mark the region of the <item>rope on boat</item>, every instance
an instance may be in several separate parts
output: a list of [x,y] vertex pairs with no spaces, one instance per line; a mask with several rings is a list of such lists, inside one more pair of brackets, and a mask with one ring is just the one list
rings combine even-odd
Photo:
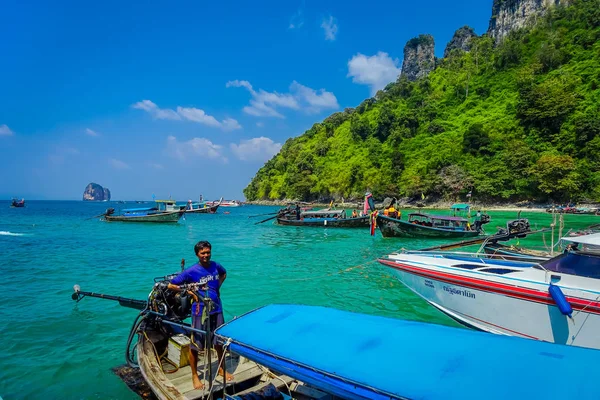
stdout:
[[[168,351],[168,346],[165,350],[162,355],[159,356],[155,346],[153,342],[151,341],[146,332],[147,331],[143,331],[143,333],[147,341],[152,345],[153,353],[154,353],[157,360],[161,367],[161,371],[166,374],[176,373],[179,369],[179,368],[176,364],[169,359],[164,357]],[[166,371],[164,369],[162,362],[163,358],[169,364],[176,368],[174,370]]]
[[[221,368],[226,357],[227,352],[226,348],[227,349],[231,343],[231,338],[228,338],[226,342],[223,345],[223,353],[221,358],[219,361],[215,375],[212,379],[210,383],[209,390],[209,394],[212,394],[214,387],[215,382],[219,375],[219,373],[218,373]],[[227,373],[226,368],[223,368],[223,388],[225,388],[227,384]],[[209,351],[211,350],[210,348]],[[205,359],[206,361],[206,356]]]
[[256,364],[259,368],[269,376],[273,378],[279,379],[285,386],[290,396],[292,395],[292,392],[287,382],[279,376],[275,374],[267,368],[259,364]]

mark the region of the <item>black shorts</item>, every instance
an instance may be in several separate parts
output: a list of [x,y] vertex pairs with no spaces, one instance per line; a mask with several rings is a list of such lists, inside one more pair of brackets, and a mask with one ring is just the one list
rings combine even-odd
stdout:
[[[211,314],[204,324],[201,323],[202,319],[202,315],[193,316],[192,321],[192,327],[196,329],[207,331],[208,323],[210,319],[210,330],[212,334],[212,346],[216,345],[216,340],[214,336],[214,331],[219,327],[224,324],[224,318],[222,313],[217,313],[215,314]],[[205,349],[205,335],[197,332],[192,332],[191,337],[191,349],[198,351]]]

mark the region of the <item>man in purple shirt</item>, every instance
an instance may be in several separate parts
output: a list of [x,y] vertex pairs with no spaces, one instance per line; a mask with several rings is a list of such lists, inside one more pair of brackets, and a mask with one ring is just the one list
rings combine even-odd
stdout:
[[[220,293],[220,288],[226,278],[226,270],[218,263],[211,260],[211,244],[206,241],[200,241],[194,246],[194,251],[200,261],[182,272],[169,283],[168,288],[178,292],[182,290],[178,285],[196,283],[201,285],[201,290],[195,294],[201,297],[208,296],[211,300],[212,307],[209,307],[209,316],[203,325],[202,318],[204,305],[202,301],[193,303],[192,310],[192,327],[206,331],[206,326],[209,318],[211,332],[224,323]],[[197,373],[198,351],[205,349],[205,338],[203,334],[194,333],[191,336],[190,359],[194,389],[202,389],[204,386]],[[223,346],[216,343],[213,335],[213,344],[219,357],[219,361],[223,359]],[[222,366],[217,372],[230,382],[233,378],[232,374],[227,373]]]

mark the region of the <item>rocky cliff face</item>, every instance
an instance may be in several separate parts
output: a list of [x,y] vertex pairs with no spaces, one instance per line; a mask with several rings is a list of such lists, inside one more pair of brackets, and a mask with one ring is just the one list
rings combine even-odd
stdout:
[[402,68],[401,77],[405,77],[409,80],[414,81],[429,74],[435,67],[434,42],[432,35],[420,35],[419,37],[409,40],[404,48],[404,58]]
[[492,15],[489,26],[488,34],[494,38],[497,42],[503,38],[511,31],[525,26],[532,22],[535,22],[536,17],[540,16],[550,7],[555,5],[568,3],[568,0],[494,0],[492,10]]
[[457,49],[462,50],[466,52],[470,51],[471,47],[471,42],[473,38],[477,36],[472,27],[464,26],[456,31],[453,37],[446,47],[444,54],[444,58],[448,57],[451,51]]
[[111,197],[110,189],[104,188],[100,185],[95,183],[91,183],[86,186],[83,195],[83,201],[109,201]]

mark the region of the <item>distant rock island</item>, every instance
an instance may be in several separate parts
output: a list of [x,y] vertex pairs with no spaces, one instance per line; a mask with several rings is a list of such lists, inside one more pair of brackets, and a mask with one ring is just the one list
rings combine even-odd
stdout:
[[110,201],[111,197],[110,189],[104,188],[100,185],[92,182],[87,185],[84,191],[83,196],[83,201]]

